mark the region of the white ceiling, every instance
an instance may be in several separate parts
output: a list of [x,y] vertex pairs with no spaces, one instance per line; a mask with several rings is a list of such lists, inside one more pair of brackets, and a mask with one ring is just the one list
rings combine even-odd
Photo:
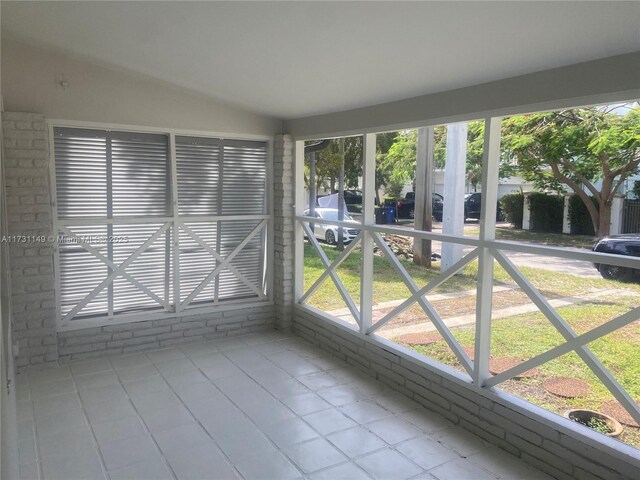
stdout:
[[640,2],[232,2],[1,2],[3,34],[149,75],[254,111],[282,118],[295,118],[359,107],[472,85],[526,73],[640,50]]

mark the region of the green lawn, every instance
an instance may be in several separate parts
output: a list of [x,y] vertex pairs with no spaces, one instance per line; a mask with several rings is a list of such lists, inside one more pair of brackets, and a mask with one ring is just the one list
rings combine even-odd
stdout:
[[[617,283],[597,278],[584,278],[569,274],[564,274],[547,270],[521,267],[521,271],[530,281],[546,295],[552,297],[573,295],[587,292],[595,289],[610,288]],[[409,297],[409,291],[386,257],[374,256],[373,301],[379,303]],[[355,303],[359,303],[360,293],[360,251],[358,246],[336,271]],[[477,259],[466,266],[461,275],[456,275],[434,291],[437,293],[453,292],[474,289],[476,285],[478,263]],[[328,278],[323,284],[309,299],[308,304],[323,310],[334,310],[345,306],[339,297],[332,281]],[[324,271],[324,266],[311,244],[305,242],[305,290],[309,288]],[[429,269],[418,266],[407,260],[400,261],[416,283],[421,287],[439,274],[439,263],[434,263],[433,268]],[[513,285],[515,281],[496,263],[494,276],[497,284]],[[323,249],[331,262],[340,254],[335,248],[322,244]]]
[[[558,414],[572,408],[585,408],[597,411],[605,401],[613,399],[612,395],[585,364],[576,353],[572,352],[541,366],[539,374],[535,377],[509,380],[498,387]],[[524,360],[536,356],[564,342],[558,332],[540,312],[493,321],[491,336],[491,357],[514,357]],[[640,338],[640,322],[636,322],[589,344],[589,348],[633,398],[640,399],[640,354],[638,345]],[[579,334],[638,306],[638,296],[628,296],[608,301],[573,306],[557,309],[565,319]],[[563,399],[545,391],[542,384],[545,380],[556,376],[568,376],[585,380],[591,387],[590,393],[583,398]],[[460,368],[459,363],[445,342],[442,340],[427,346],[409,346],[419,353],[453,367]],[[455,336],[463,346],[473,347],[475,331],[473,327],[460,327],[455,329]],[[620,440],[640,448],[640,430],[626,427]]]
[[[571,235],[559,233],[544,233],[521,230],[511,227],[498,226],[496,229],[496,238],[500,240],[517,241],[549,246],[555,246],[579,248],[591,249],[597,238],[585,235]],[[475,236],[479,235],[479,227],[473,226],[465,228],[465,236]]]

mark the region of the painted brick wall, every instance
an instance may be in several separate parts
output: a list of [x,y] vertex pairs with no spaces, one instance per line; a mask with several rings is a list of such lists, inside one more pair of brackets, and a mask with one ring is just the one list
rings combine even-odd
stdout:
[[294,170],[293,151],[294,143],[290,135],[277,135],[274,141],[274,213],[274,301],[276,308],[276,324],[279,329],[288,330],[292,327],[293,307],[293,290],[294,226],[293,220],[294,188]]
[[[9,235],[40,236],[49,237],[53,234],[49,180],[48,133],[45,118],[37,114],[4,112],[3,117],[3,139],[8,228]],[[46,243],[17,241],[10,244],[11,285],[13,318],[13,338],[20,348],[16,362],[18,367],[57,359],[53,262],[53,243]]]
[[[12,242],[10,247],[11,281],[13,317],[13,338],[20,348],[16,363],[17,368],[50,361],[66,361],[97,356],[130,352],[204,338],[241,334],[275,328],[275,306],[248,307],[180,318],[174,317],[56,333],[54,261],[54,244],[48,241],[44,243]],[[38,114],[4,112],[2,126],[9,235],[53,237],[53,212],[49,182],[49,149],[47,124],[44,116]],[[279,246],[281,252],[286,256],[285,247],[287,242],[283,220],[280,224]],[[290,144],[283,140],[280,144],[280,158],[291,164],[285,157]],[[283,285],[292,280],[281,272],[278,285]],[[285,184],[278,190],[281,200],[286,196],[286,179]],[[279,294],[278,299],[282,307],[286,298]],[[287,210],[281,206],[281,213]]]
[[640,459],[635,463],[624,461],[546,425],[532,418],[481,395],[462,385],[425,367],[421,366],[390,350],[377,345],[304,309],[295,308],[293,331],[298,334],[433,411],[542,470],[559,479],[604,480],[640,479]]
[[229,310],[222,312],[161,319],[91,328],[58,333],[58,346],[59,358],[61,362],[91,358],[106,355],[113,355],[184,343],[192,342],[199,338],[216,338],[274,329],[274,308],[270,306]]

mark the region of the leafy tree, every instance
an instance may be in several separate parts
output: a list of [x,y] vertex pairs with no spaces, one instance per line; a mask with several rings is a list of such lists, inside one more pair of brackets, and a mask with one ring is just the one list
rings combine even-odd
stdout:
[[640,107],[636,104],[619,107],[594,107],[511,117],[503,122],[503,147],[516,162],[525,179],[532,182],[539,189],[563,191],[567,185],[585,204],[597,235],[602,236],[608,234],[610,228],[612,200],[627,178],[640,170]]
[[[380,159],[381,169],[388,173],[385,185],[388,191],[400,193],[405,184],[412,182],[415,186],[417,135],[417,130],[399,131],[387,153]],[[484,120],[468,122],[466,173],[466,180],[476,189],[482,178],[482,162],[484,143]],[[446,126],[442,125],[434,128],[434,163],[437,168],[444,168],[446,161],[446,145],[447,137]],[[509,161],[501,162],[500,177],[503,178],[513,174],[513,165]]]
[[393,169],[389,169],[389,165],[385,163],[386,155],[393,144],[398,132],[384,132],[386,133],[381,133],[376,136],[376,167],[375,178],[376,204],[381,204],[379,193],[380,189],[383,188],[389,193],[390,176]]
[[[340,139],[333,139],[327,147],[317,153],[316,160],[316,174],[324,180],[322,186],[328,189],[333,193],[337,192],[337,181],[342,160],[340,152]],[[344,155],[345,169],[345,185],[347,189],[352,188],[358,188],[358,182],[359,178],[362,174],[362,137],[348,137],[344,139],[345,149]]]
[[386,181],[384,185],[389,196],[399,196],[405,184],[415,181],[416,158],[417,130],[405,130],[397,133],[388,151],[381,159],[379,170],[383,172]]

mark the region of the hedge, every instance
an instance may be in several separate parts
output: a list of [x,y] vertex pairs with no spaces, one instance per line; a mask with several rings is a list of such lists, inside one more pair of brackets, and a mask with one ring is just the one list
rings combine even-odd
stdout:
[[499,204],[504,218],[516,228],[522,229],[523,219],[524,196],[522,192],[509,194],[500,197]]
[[564,210],[564,198],[563,196],[534,192],[529,195],[531,231],[549,233],[562,233]]
[[[585,205],[581,198],[578,195],[574,194],[570,197],[569,204],[569,218],[571,234],[590,235],[594,237],[595,233],[591,218]],[[590,197],[593,203],[598,207],[598,201],[594,197]]]

